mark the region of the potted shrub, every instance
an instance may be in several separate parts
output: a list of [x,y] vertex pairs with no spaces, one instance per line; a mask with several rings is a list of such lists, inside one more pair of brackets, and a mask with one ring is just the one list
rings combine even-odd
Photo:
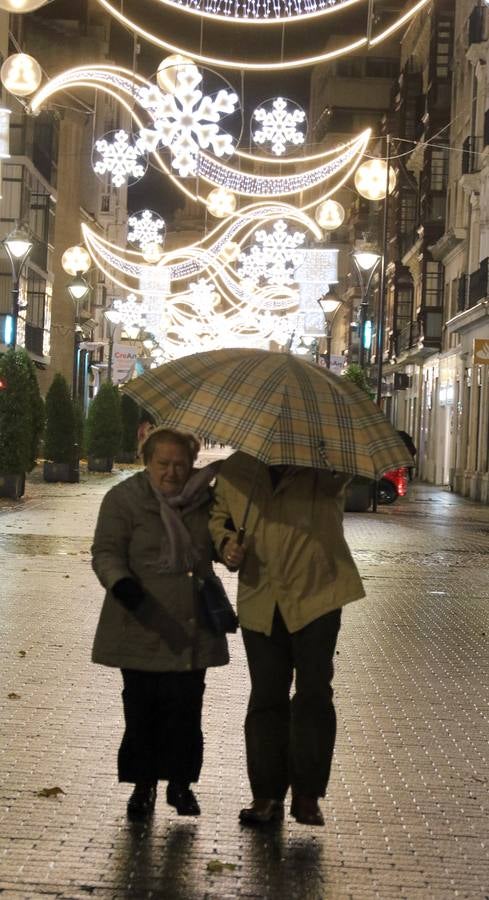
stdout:
[[106,381],[101,386],[97,394],[90,404],[87,420],[87,444],[88,466],[89,471],[108,472],[112,471],[113,461],[120,448],[122,427],[121,419],[120,398],[116,387]]
[[46,397],[46,425],[44,443],[44,463],[43,476],[45,481],[74,483],[79,480],[78,465],[78,455],[76,443],[75,414],[69,388],[66,379],[58,372],[54,377]]
[[[355,476],[347,486],[345,502],[345,511],[366,512],[369,508],[372,502],[373,482],[369,479],[359,476]],[[365,373],[361,366],[355,363],[351,363],[346,369],[342,376],[352,381],[359,387],[373,400],[375,395],[372,389]]]
[[0,359],[0,496],[18,499],[23,495],[25,488],[25,476],[34,466],[43,423],[43,410],[34,368],[31,359],[25,351],[10,349]]
[[139,409],[138,405],[130,396],[123,394],[121,398],[121,407],[122,429],[121,448],[116,456],[117,462],[126,463],[132,463],[136,460],[137,446],[137,438],[139,422]]

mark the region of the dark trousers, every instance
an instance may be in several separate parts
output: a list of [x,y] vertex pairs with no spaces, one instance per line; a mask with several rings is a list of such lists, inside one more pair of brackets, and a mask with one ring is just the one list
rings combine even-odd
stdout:
[[[248,774],[254,799],[283,799],[290,785],[294,793],[312,797],[324,796],[329,778],[336,735],[336,719],[331,682],[334,674],[333,658],[341,620],[341,610],[336,610],[319,618],[298,632],[290,634],[277,607],[270,636],[246,629],[242,630],[252,685],[245,725]],[[295,694],[290,701],[290,691],[295,670]]]
[[204,688],[205,670],[160,673],[122,669],[124,688],[122,693],[125,722],[125,731],[118,755],[118,769],[119,781],[126,782],[169,780],[185,785],[198,781],[203,759],[203,737],[201,727],[201,718]]

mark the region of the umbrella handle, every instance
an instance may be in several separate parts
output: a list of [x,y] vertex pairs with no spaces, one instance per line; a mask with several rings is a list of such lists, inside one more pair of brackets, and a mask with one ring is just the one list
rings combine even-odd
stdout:
[[237,538],[236,538],[238,546],[242,546],[246,533],[246,528],[242,525],[238,530],[237,534]]

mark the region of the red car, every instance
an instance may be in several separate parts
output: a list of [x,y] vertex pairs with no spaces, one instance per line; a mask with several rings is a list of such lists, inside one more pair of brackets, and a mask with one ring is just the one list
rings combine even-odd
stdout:
[[401,467],[384,473],[379,483],[377,491],[377,499],[378,503],[391,504],[400,496],[404,496],[407,494],[408,482],[408,467]]

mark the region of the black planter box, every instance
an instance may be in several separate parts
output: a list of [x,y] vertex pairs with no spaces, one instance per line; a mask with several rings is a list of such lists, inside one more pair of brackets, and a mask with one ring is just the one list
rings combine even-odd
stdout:
[[23,496],[25,489],[25,473],[19,474],[21,475],[0,474],[0,497],[6,497],[14,499],[18,499]]
[[88,455],[88,470],[94,472],[111,472],[113,467],[113,458],[101,458]]
[[122,451],[117,454],[115,461],[121,464],[133,464],[136,460],[136,451]]
[[56,483],[60,482],[67,483],[79,483],[79,468],[70,463],[57,463],[48,461],[44,461],[43,474],[44,481],[51,483]]

